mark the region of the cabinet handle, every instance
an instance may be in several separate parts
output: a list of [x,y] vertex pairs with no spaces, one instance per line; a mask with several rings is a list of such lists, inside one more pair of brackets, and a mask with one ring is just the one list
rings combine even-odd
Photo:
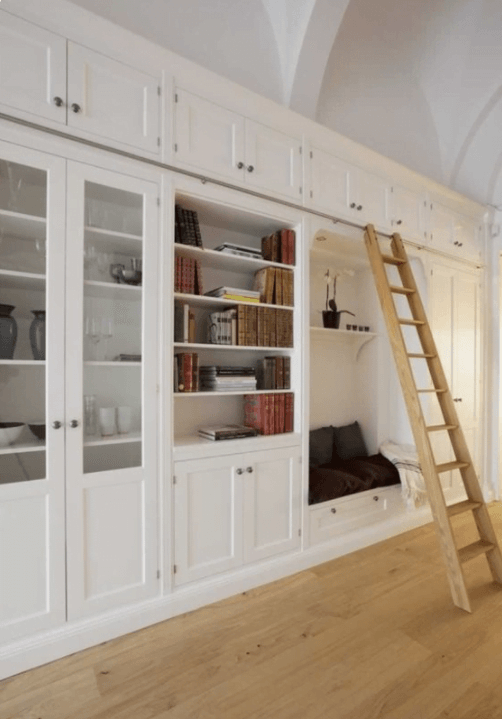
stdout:
[[396,225],[400,225],[402,224],[402,220],[397,220],[396,223]]
[[354,202],[350,204],[350,208],[355,209],[356,207],[356,203]]
[[238,162],[237,164],[237,168],[239,169],[243,169],[245,165],[244,164],[243,162]]
[[247,165],[247,170],[250,174],[251,173],[254,171],[254,166],[250,165],[248,167]]
[[52,428],[58,430],[56,429],[60,429],[62,427],[62,423],[59,421],[54,421],[52,424]]
[[458,244],[459,247],[463,246],[463,244],[464,243],[460,242]]
[[248,472],[246,473],[251,473],[253,472],[253,468],[251,465],[250,467],[247,467],[246,471]]
[[75,419],[74,419],[70,421],[70,427],[73,428],[77,428],[79,425],[79,421]]
[[331,513],[336,514],[337,511],[336,508],[331,508]]
[[57,107],[61,107],[64,103],[62,98],[58,96],[55,96],[53,99],[54,103]]
[[236,471],[236,472],[238,475],[242,475],[244,470],[242,468],[238,468]]
[[362,205],[358,205],[357,208],[358,211],[360,211],[364,208],[363,207]]
[[375,495],[373,498],[373,501],[377,502],[378,500],[379,502],[379,496]]
[[74,102],[71,106],[71,108],[74,113],[78,113],[81,111],[81,107],[79,104],[75,103]]
[[456,240],[453,244],[457,246],[459,245],[459,242],[457,241]]

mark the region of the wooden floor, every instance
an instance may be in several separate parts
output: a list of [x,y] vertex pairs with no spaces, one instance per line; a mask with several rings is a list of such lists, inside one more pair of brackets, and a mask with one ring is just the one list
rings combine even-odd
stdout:
[[[453,607],[431,524],[393,539],[283,580],[91,649],[0,683],[0,719],[380,719],[502,719],[502,589],[492,584],[484,557],[465,565],[473,608],[471,615]],[[474,539],[469,516],[454,518],[462,545]],[[489,507],[498,536],[502,538],[502,505]]]

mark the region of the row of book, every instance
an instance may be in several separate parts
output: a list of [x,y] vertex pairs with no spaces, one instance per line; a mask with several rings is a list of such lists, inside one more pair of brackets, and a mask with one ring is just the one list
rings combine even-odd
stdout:
[[262,255],[265,260],[291,265],[295,265],[295,252],[296,236],[294,230],[288,229],[283,229],[262,238]]
[[282,389],[290,389],[291,385],[291,358],[286,356],[270,356],[258,361],[256,373],[257,381],[257,389],[263,390]]
[[175,208],[175,242],[181,244],[203,247],[197,211],[186,210],[176,203]]
[[294,393],[289,393],[267,394],[257,395],[244,395],[244,401],[245,425],[254,428],[262,435],[270,435],[290,432],[294,432]]
[[199,358],[197,353],[185,352],[187,353],[179,353],[174,356],[173,365],[173,392],[195,392],[199,391]]
[[239,366],[222,366],[213,365],[209,366],[202,366],[199,371],[201,391],[252,391],[257,389],[256,371],[253,367]]
[[212,312],[208,319],[208,343],[213,344],[223,344],[243,346],[276,347],[293,347],[293,315],[292,311],[265,307],[246,305],[239,305],[222,312]]
[[267,304],[273,304],[285,306],[294,306],[294,275],[292,270],[268,267],[257,271],[254,277],[254,288],[259,294],[261,302]]
[[174,291],[178,293],[201,295],[203,294],[203,286],[201,264],[199,260],[178,256],[175,257],[175,272]]
[[174,308],[174,342],[192,343],[196,343],[196,328],[195,313],[193,309],[186,303],[175,301]]

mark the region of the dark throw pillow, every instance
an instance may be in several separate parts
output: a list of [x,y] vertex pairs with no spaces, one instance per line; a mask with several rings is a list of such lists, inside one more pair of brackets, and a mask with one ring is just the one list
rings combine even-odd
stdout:
[[356,420],[353,424],[333,428],[334,436],[334,451],[341,460],[348,460],[357,457],[368,457],[368,451],[359,424]]
[[334,427],[323,427],[309,432],[309,467],[315,467],[321,465],[331,463],[333,452],[333,443]]

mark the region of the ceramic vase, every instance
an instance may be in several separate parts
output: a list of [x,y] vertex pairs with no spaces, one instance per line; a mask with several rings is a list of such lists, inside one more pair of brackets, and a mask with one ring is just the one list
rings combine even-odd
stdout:
[[10,316],[12,311],[15,309],[14,306],[0,304],[0,359],[13,359],[17,338],[18,329],[16,320]]
[[46,330],[46,312],[41,310],[32,310],[32,313],[35,317],[30,326],[29,334],[31,347],[34,359],[37,360],[45,360]]

